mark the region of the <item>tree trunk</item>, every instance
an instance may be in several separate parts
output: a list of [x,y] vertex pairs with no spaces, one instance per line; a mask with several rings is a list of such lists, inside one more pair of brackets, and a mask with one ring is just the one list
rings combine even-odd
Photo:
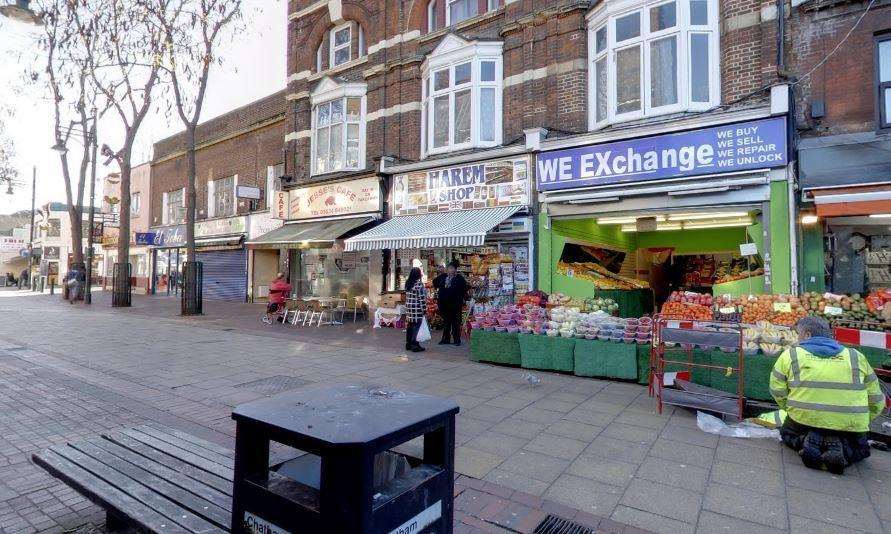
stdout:
[[120,165],[121,174],[120,187],[120,216],[118,245],[117,249],[118,253],[118,262],[124,264],[129,263],[130,237],[131,184],[131,168],[130,159],[132,147],[132,142],[128,139],[123,150]]
[[[196,261],[196,249],[194,232],[195,228],[196,200],[196,152],[195,148],[196,130],[196,124],[192,123],[187,126],[186,137],[187,176],[186,199],[186,231],[187,257],[188,261]],[[208,199],[209,204],[214,199]]]
[[[71,237],[72,257],[72,263],[75,264],[84,262],[83,243],[83,231],[82,210],[69,204],[68,211],[70,222]],[[69,264],[69,269],[72,267]]]

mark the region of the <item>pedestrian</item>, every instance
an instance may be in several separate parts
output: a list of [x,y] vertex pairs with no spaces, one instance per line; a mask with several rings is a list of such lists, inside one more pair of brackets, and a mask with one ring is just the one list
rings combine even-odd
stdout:
[[78,300],[82,300],[86,279],[85,266],[81,263],[75,263],[68,274],[66,283],[68,288],[68,298],[70,303],[73,304]]
[[283,272],[279,272],[274,280],[270,284],[267,308],[263,320],[267,324],[272,324],[274,319],[275,314],[280,313],[285,301],[290,294],[292,285],[288,283]]
[[25,288],[29,286],[29,282],[30,274],[28,269],[23,269],[20,275],[19,279],[19,283],[18,285],[19,289]]
[[834,474],[842,474],[847,466],[870,456],[867,434],[870,422],[881,414],[885,407],[885,396],[874,372],[866,358],[857,350],[843,346],[833,339],[830,325],[822,318],[813,316],[800,319],[796,325],[800,343],[784,351],[777,360],[770,377],[770,392],[786,416],[780,430],[781,439],[788,447],[798,451],[805,466],[816,469],[825,469]]
[[410,350],[413,352],[420,352],[426,350],[418,343],[417,336],[426,312],[426,307],[427,291],[423,282],[421,269],[417,267],[413,267],[410,271],[405,285],[406,297],[406,303],[405,308],[407,324],[406,325],[406,350]]
[[447,344],[461,346],[461,320],[467,288],[467,281],[457,270],[459,265],[458,260],[454,260],[447,265],[445,273],[436,279],[441,283],[437,293],[437,303],[439,312],[443,319],[443,335],[439,345]]

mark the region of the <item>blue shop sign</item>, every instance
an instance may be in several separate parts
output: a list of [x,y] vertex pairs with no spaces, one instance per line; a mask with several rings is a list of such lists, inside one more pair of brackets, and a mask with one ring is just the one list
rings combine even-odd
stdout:
[[787,134],[785,116],[755,121],[731,124],[691,131],[541,153],[538,158],[537,175],[538,190],[545,191],[703,175],[782,166],[787,163]]
[[138,245],[153,245],[156,237],[156,233],[152,232],[142,233],[144,232],[135,232],[135,243]]
[[152,240],[146,244],[156,247],[177,247],[185,245],[186,228],[184,224],[180,225],[170,226],[156,229],[146,235],[153,235]]

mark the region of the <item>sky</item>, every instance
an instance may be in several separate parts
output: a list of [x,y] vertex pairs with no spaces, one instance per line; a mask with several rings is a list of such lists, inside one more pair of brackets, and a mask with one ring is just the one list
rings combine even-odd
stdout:
[[[36,203],[38,207],[50,201],[66,202],[66,195],[58,154],[49,148],[54,144],[52,107],[41,91],[23,84],[22,77],[25,68],[18,52],[32,48],[39,30],[0,17],[0,102],[11,108],[14,115],[7,125],[7,134],[13,138],[16,154],[14,165],[19,171],[19,179],[12,196],[0,189],[0,214],[31,209],[31,190],[32,168],[37,167]],[[245,14],[249,21],[248,29],[221,45],[219,54],[224,62],[211,71],[202,118],[202,122],[284,88],[286,77],[286,3],[281,0],[244,0]],[[157,105],[140,129],[133,157],[134,165],[150,160],[152,143],[184,129],[175,113],[168,119]],[[118,148],[122,137],[116,116],[110,113],[98,125],[99,142]],[[115,164],[104,168],[101,155],[97,172],[97,205],[101,205],[101,177],[118,170]],[[79,147],[71,145],[71,153],[77,153]],[[84,200],[85,205],[89,202],[87,191]],[[72,172],[76,173],[76,165],[72,165]]]

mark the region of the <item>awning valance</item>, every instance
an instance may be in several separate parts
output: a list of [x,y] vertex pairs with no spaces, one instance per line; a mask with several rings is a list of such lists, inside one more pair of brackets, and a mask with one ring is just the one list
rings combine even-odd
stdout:
[[295,223],[290,223],[249,241],[245,244],[251,248],[277,248],[281,246],[294,245],[308,246],[320,243],[329,243],[341,238],[351,231],[374,221],[376,217],[369,216],[355,218]]
[[432,213],[420,215],[407,215],[395,217],[374,228],[345,241],[346,251],[410,248],[427,248],[481,246],[484,242],[486,234],[499,224],[520,210],[522,206],[505,206],[503,207]]
[[811,190],[818,215],[823,217],[844,216],[859,216],[875,214],[891,213],[891,186],[870,186],[866,187],[859,187],[824,189]]

